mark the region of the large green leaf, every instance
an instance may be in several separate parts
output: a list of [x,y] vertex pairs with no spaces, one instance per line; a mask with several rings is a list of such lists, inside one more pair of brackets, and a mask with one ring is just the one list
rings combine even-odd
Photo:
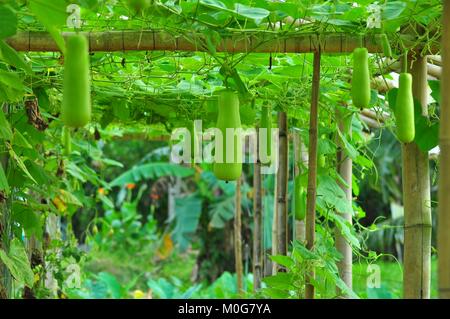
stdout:
[[17,68],[20,68],[24,70],[28,73],[32,73],[32,69],[31,68],[15,50],[2,40],[0,40],[0,58],[9,64]]
[[179,246],[180,250],[183,251],[187,249],[190,242],[190,237],[197,231],[198,224],[202,209],[202,198],[195,193],[190,195],[183,197],[176,198],[175,203],[175,207],[176,223],[175,228],[172,233],[172,237]]
[[28,257],[23,244],[19,239],[15,238],[11,240],[9,249],[8,253],[0,248],[0,259],[6,266],[11,273],[14,278],[19,284],[23,284],[29,287],[32,287],[34,283],[34,275],[29,262]]
[[210,222],[210,226],[216,228],[223,228],[226,222],[233,218],[235,210],[235,200],[234,196],[223,196],[223,199],[210,205],[209,215],[211,219]]
[[194,169],[168,163],[150,163],[145,165],[136,166],[121,175],[112,181],[108,184],[112,187],[117,186],[121,186],[125,185],[129,183],[136,183],[142,180],[156,179],[160,177],[167,176],[180,177],[182,178],[190,176],[194,174]]
[[317,203],[324,209],[328,207],[335,207],[338,211],[343,212],[352,212],[352,208],[351,201],[347,200],[346,195],[339,185],[337,183],[335,179],[328,175],[318,175],[317,199]]
[[61,33],[62,28],[66,22],[67,17],[66,8],[66,2],[63,0],[29,0],[29,9],[35,14],[38,19],[44,26],[51,35],[57,44],[60,50],[64,53],[65,51],[65,43]]
[[11,36],[15,34],[17,29],[17,20],[16,15],[11,9],[4,5],[0,5],[0,39],[6,38]]

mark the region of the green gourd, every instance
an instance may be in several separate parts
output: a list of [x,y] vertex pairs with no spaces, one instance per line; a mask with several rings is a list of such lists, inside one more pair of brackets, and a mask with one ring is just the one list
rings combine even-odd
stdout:
[[299,221],[304,220],[306,215],[306,193],[305,189],[301,184],[301,180],[300,175],[299,175],[295,177],[294,182],[294,207],[295,219]]
[[62,141],[64,148],[64,155],[68,156],[71,154],[72,150],[71,136],[70,129],[66,126],[64,126],[62,132]]
[[89,80],[89,56],[88,45],[86,37],[78,34],[68,37],[66,43],[66,54],[64,58],[63,102],[62,103],[62,118],[66,126],[71,127],[81,127],[85,125],[90,121],[91,115],[90,78]]
[[353,66],[352,83],[351,94],[353,103],[356,107],[361,108],[368,108],[371,96],[370,81],[368,61],[368,52],[366,48],[356,48],[353,52]]
[[[229,141],[225,130],[228,128],[236,129],[241,127],[239,108],[239,102],[238,95],[234,92],[230,90],[226,90],[219,93],[218,102],[218,117],[216,127],[221,131],[223,140],[222,148],[216,149],[216,161],[213,170],[216,177],[221,180],[230,181],[239,179],[242,172],[242,143],[240,138],[235,134],[233,135],[234,143],[234,148],[230,151],[234,151],[234,155],[228,162],[227,157],[227,144],[231,147],[232,141]],[[220,163],[220,157],[222,160]]]
[[400,142],[405,143],[409,143],[413,141],[415,137],[414,105],[414,101],[412,91],[412,78],[411,74],[407,73],[401,73],[399,77],[399,88],[397,93],[395,110],[395,114],[397,130],[397,137]]
[[387,36],[386,34],[382,34],[380,38],[383,50],[383,53],[385,57],[392,57],[392,52],[388,37]]
[[268,161],[268,162],[261,163],[263,164],[270,165],[271,149],[272,145],[272,133],[271,135],[272,127],[271,110],[269,106],[263,106],[261,112],[261,114],[260,129],[265,128],[266,130],[266,140],[264,141],[260,140],[260,148],[262,144],[263,145],[265,146],[265,153],[267,157]]
[[190,155],[192,166],[194,165],[195,157],[196,152],[198,152],[199,144],[198,137],[196,133],[195,127],[195,123],[194,121],[190,121],[188,125],[188,129],[190,134]]

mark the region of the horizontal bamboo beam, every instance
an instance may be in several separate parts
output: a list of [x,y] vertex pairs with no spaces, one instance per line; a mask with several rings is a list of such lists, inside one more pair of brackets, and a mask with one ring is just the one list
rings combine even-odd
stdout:
[[[277,34],[269,32],[242,32],[233,34],[223,38],[222,42],[217,45],[216,50],[220,52],[236,53],[241,52],[272,53],[302,53],[315,52],[320,45],[322,53],[350,53],[360,44],[360,37],[341,33],[335,33],[322,35],[314,34]],[[203,35],[197,34],[173,35],[164,31],[154,30],[132,31],[124,30],[120,31],[96,32],[80,32],[88,36],[91,51],[109,52],[118,51],[207,51]],[[29,31],[31,32],[21,32],[7,39],[8,44],[17,51],[56,52],[60,50],[49,33],[43,32]],[[363,44],[371,53],[382,53],[379,35],[369,35],[362,38]],[[63,37],[69,36],[73,32],[63,32]]]

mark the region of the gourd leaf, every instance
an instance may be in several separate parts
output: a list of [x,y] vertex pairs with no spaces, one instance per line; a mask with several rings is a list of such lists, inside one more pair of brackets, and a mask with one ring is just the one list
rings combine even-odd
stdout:
[[9,193],[10,191],[9,185],[6,177],[2,166],[0,164],[0,191],[6,191],[4,192]]
[[11,128],[9,122],[6,120],[5,115],[3,111],[0,111],[0,138],[7,140],[12,140],[13,136]]
[[41,22],[53,38],[56,43],[61,51],[61,52],[65,53],[65,43],[63,38],[61,34],[61,30],[66,22],[67,17],[66,8],[66,4],[64,0],[29,0],[29,7],[30,11],[34,13],[39,21]]
[[28,257],[23,244],[19,239],[15,238],[11,240],[9,249],[8,253],[0,248],[0,259],[5,265],[11,273],[11,274],[18,283],[23,284],[29,287],[32,287],[34,282],[34,275],[29,262]]
[[3,5],[0,5],[0,39],[6,38],[11,36],[15,34],[17,29],[17,18],[15,13],[9,8]]
[[0,59],[2,59],[9,64],[17,68],[20,68],[24,70],[29,74],[33,73],[31,68],[14,49],[10,47],[7,43],[2,40],[0,40]]

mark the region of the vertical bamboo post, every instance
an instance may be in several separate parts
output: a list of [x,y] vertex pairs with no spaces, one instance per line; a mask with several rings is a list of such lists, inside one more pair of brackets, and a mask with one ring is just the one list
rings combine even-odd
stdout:
[[[277,179],[277,200],[278,206],[277,210],[278,224],[278,254],[287,256],[288,244],[288,225],[287,202],[287,193],[288,171],[288,147],[287,124],[287,116],[286,112],[278,112],[279,143],[279,163]],[[279,267],[279,270],[284,270],[284,267]]]
[[[294,178],[302,173],[300,169],[299,165],[306,162],[303,156],[303,148],[300,135],[298,131],[294,131],[293,135],[294,151]],[[303,243],[305,240],[305,220],[298,221],[300,220],[295,220],[295,235],[295,239]]]
[[[318,107],[320,83],[320,61],[321,55],[320,50],[314,53],[312,91],[309,131],[309,144],[308,167],[307,207],[306,218],[306,247],[310,250],[314,250],[315,232],[315,219],[316,201],[317,155],[318,133]],[[314,287],[311,281],[315,276],[315,270],[313,268],[306,277],[305,294],[305,299],[314,299]]]
[[[338,264],[339,273],[341,278],[348,287],[352,290],[352,248],[349,242],[345,238],[340,231],[336,227],[335,240],[336,249],[340,252],[343,257],[342,259]],[[342,142],[338,139],[337,143],[338,147],[337,156],[337,170],[343,180],[347,184],[339,183],[340,187],[344,192],[351,206],[352,196],[352,162],[351,158],[347,156],[343,150]],[[351,134],[351,126],[346,128],[345,119],[338,111],[337,113],[338,125],[339,129],[343,134],[347,135]],[[346,212],[337,212],[344,220],[351,224],[352,224],[352,211]],[[336,290],[340,293],[340,289]]]
[[442,98],[440,112],[440,130],[439,145],[440,149],[439,164],[439,179],[438,198],[439,202],[438,215],[438,281],[439,297],[443,299],[450,299],[450,197],[448,193],[450,188],[450,93],[448,89],[450,80],[450,1],[444,1],[442,45],[442,65],[443,63],[441,82],[441,94]]
[[[278,219],[278,211],[277,196],[278,186],[277,188],[278,182],[278,177],[277,177],[279,173],[278,171],[275,172],[274,181],[273,210],[272,231],[272,247],[271,254],[273,255],[277,255],[278,253],[278,233],[279,229],[278,224],[279,220]],[[276,275],[277,271],[277,264],[274,262],[272,262],[272,275]]]
[[[404,226],[404,267],[403,276],[404,298],[409,299],[426,299],[430,297],[431,240],[431,216],[430,183],[428,154],[420,150],[415,142],[402,144],[402,156],[403,166],[402,170],[403,184]],[[427,65],[425,57],[419,57],[414,61],[410,70],[413,81],[413,95],[415,100],[419,102],[422,108],[422,114],[427,116]],[[411,60],[407,63],[411,64]]]
[[243,280],[243,274],[242,253],[242,249],[241,226],[241,179],[239,178],[236,182],[235,205],[234,233],[235,259],[235,265],[237,281],[237,291],[239,295],[242,294]]
[[261,172],[261,165],[259,155],[259,129],[257,126],[256,131],[256,161],[254,165],[254,177],[253,182],[254,196],[253,201],[254,209],[253,218],[254,222],[253,237],[253,289],[256,293],[261,287],[261,281],[263,269],[262,254],[262,242],[263,238],[262,233],[263,228],[262,219],[262,205]]

